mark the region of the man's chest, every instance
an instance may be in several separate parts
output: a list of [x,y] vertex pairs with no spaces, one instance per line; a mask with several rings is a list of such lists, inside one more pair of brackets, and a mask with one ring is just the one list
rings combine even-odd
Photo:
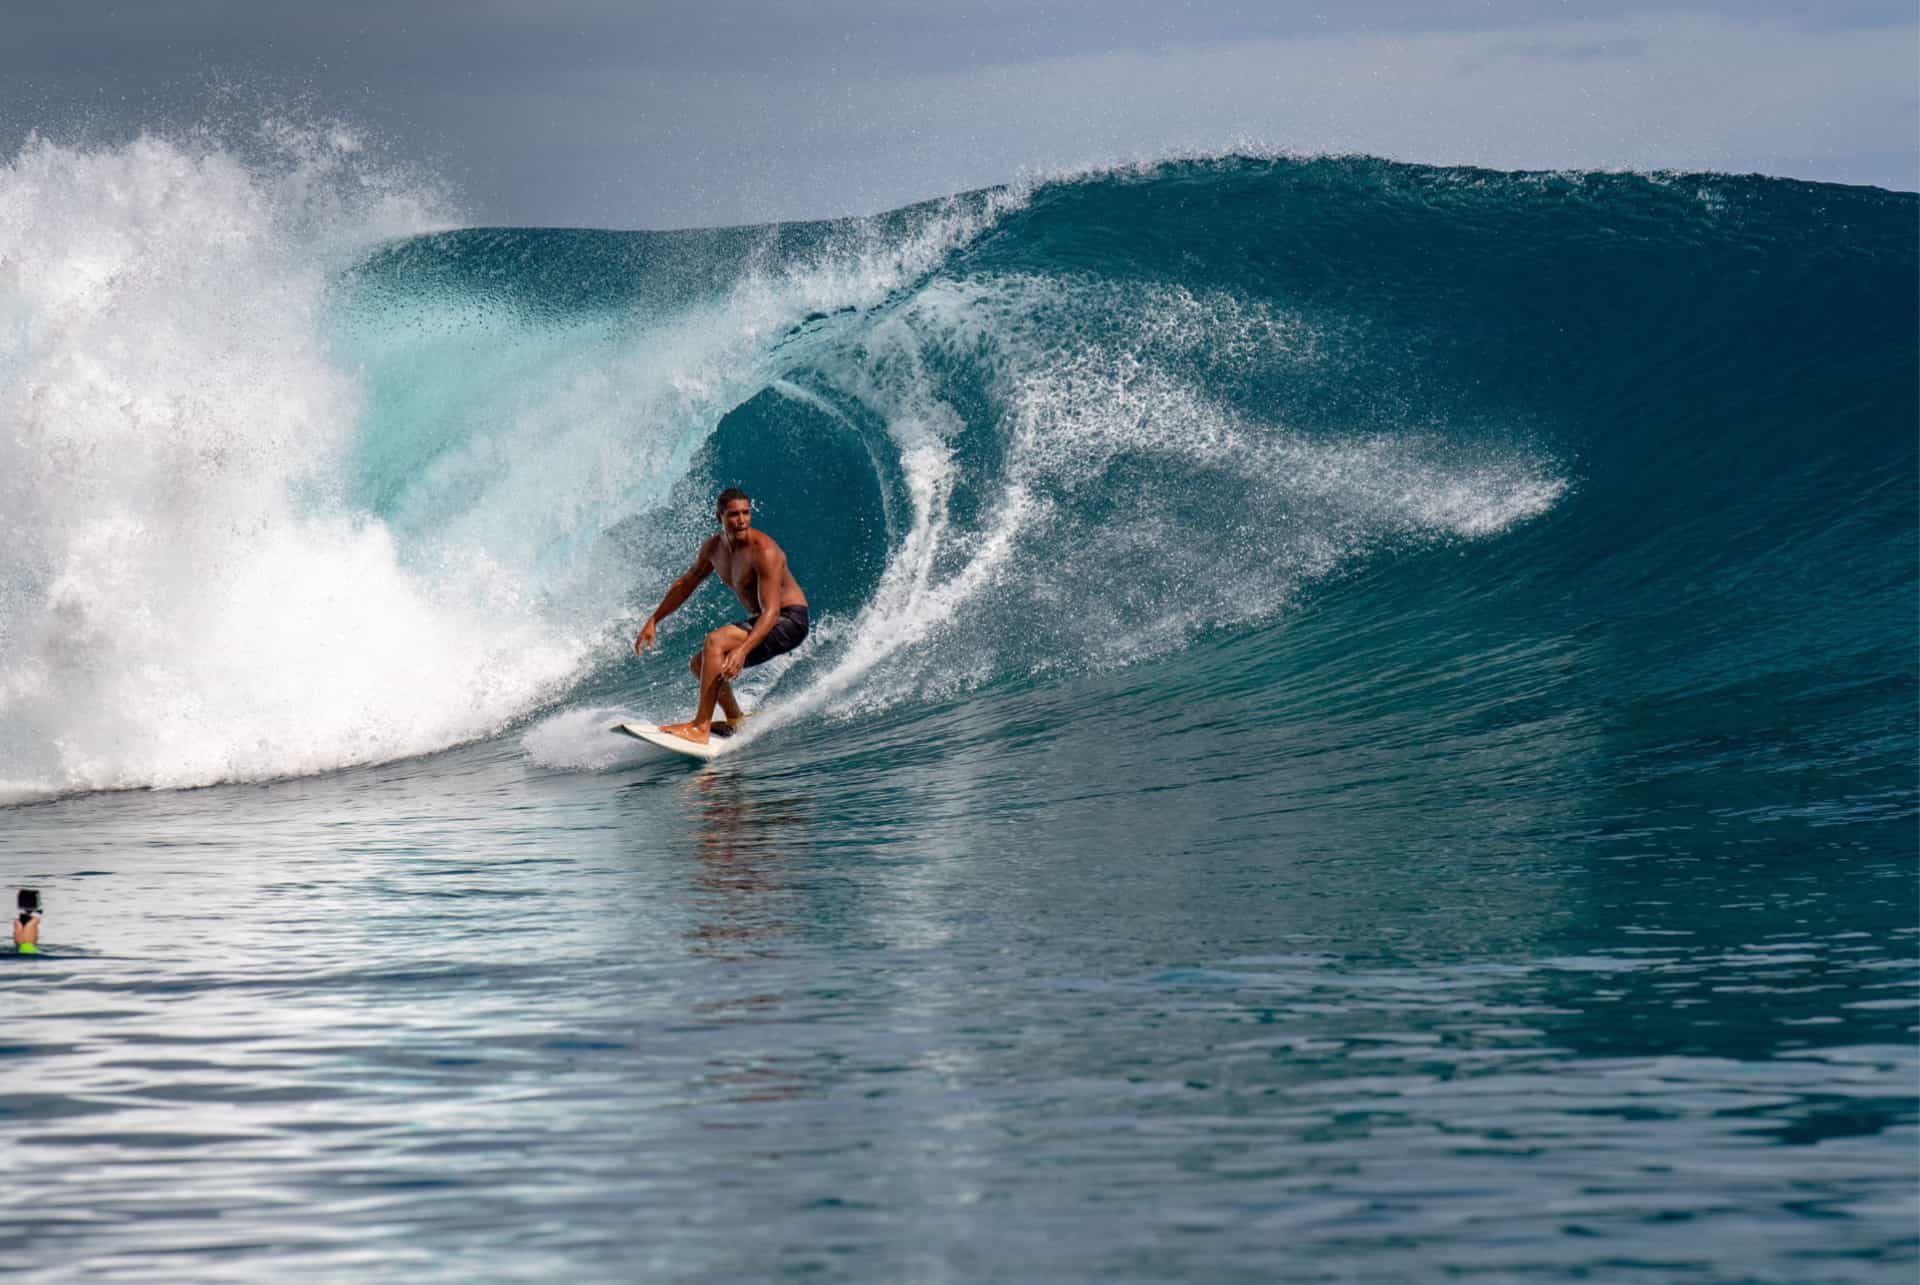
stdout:
[[715,571],[719,578],[737,593],[745,595],[751,593],[757,583],[757,573],[750,557],[746,554],[723,551],[716,554],[714,558]]

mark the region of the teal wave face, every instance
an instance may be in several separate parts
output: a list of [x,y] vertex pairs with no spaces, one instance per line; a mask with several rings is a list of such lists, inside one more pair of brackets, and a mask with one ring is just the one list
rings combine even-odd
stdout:
[[[738,480],[762,497],[763,520],[803,553],[840,641],[782,688],[893,705],[994,682],[1132,662],[1282,620],[1302,593],[1358,573],[1422,577],[1443,556],[1469,599],[1509,593],[1520,580],[1578,590],[1584,612],[1636,615],[1696,593],[1703,640],[1746,598],[1800,603],[1842,563],[1853,577],[1910,574],[1914,407],[1913,198],[1871,190],[1717,176],[1513,175],[1346,160],[1228,160],[1171,164],[922,207],[870,222],[674,234],[480,230],[402,244],[371,261],[351,284],[377,408],[363,436],[361,489],[374,511],[425,541],[454,529],[559,583],[585,575],[618,588],[631,615],[700,530],[706,493]],[[1774,561],[1781,540],[1808,544],[1805,560]],[[394,342],[396,316],[418,337]],[[608,672],[602,695],[631,680]]]
[[[470,325],[461,301],[521,292],[497,339],[468,340],[526,396],[523,326],[584,336],[533,381],[548,404],[584,382],[596,395],[575,417],[603,468],[542,488],[540,502],[592,493],[583,527],[541,535],[548,586],[595,584],[594,619],[634,620],[704,531],[711,491],[738,482],[759,497],[762,523],[788,546],[823,619],[814,644],[750,693],[786,718],[908,716],[985,689],[1047,686],[1077,674],[1129,668],[1170,707],[1204,692],[1241,691],[1276,735],[1368,708],[1388,744],[1448,735],[1501,749],[1474,771],[1507,780],[1516,761],[1629,764],[1673,782],[1707,771],[1699,807],[1771,795],[1785,759],[1807,798],[1902,797],[1910,808],[1916,405],[1915,198],[1887,192],[1725,176],[1485,173],[1352,160],[1226,160],[1163,165],[905,211],[884,221],[694,234],[465,233],[404,247],[367,270],[400,296],[439,298]],[[685,701],[681,675],[609,660],[570,699],[668,713]],[[529,514],[515,463],[500,485],[432,495],[476,515]],[[687,638],[733,611],[717,591],[684,621]],[[550,290],[569,271],[593,289]]]

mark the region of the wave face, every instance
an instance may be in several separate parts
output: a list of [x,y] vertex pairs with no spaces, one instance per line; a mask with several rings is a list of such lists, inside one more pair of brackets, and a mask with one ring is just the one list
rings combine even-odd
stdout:
[[[1552,744],[1576,709],[1618,731],[1662,723],[1622,753],[1727,755],[1759,729],[1753,766],[1788,742],[1845,776],[1831,797],[1890,799],[1910,772],[1916,515],[1915,197],[1754,177],[1491,173],[1351,159],[1205,159],[1093,174],[834,223],[668,233],[435,229],[433,205],[322,144],[270,166],[147,139],[110,153],[32,144],[0,176],[1,395],[0,780],[12,796],[278,777],[428,752],[523,726],[537,760],[590,767],[617,753],[585,711],[683,712],[690,687],[679,665],[630,659],[631,633],[706,532],[717,487],[746,485],[813,600],[816,641],[750,678],[766,722],[914,713],[971,693],[1127,669],[1171,704],[1201,692],[1239,691],[1276,726],[1373,699],[1436,736],[1499,724]],[[711,588],[666,631],[671,652],[736,612]]]

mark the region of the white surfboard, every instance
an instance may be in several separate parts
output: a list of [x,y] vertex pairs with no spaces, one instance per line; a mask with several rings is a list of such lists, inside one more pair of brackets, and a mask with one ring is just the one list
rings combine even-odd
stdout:
[[662,731],[657,725],[641,722],[613,724],[610,731],[637,739],[667,751],[702,760],[710,760],[731,747],[736,741],[735,737],[710,736],[707,742],[699,743]]

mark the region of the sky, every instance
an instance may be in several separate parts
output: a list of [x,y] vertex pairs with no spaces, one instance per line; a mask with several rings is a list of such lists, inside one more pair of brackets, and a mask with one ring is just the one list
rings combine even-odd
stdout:
[[726,225],[866,213],[1027,176],[1176,154],[1362,152],[1410,161],[1515,168],[1711,169],[1920,190],[1920,14],[1912,0],[1694,0],[1690,3],[1534,0],[649,0],[0,0],[0,162],[30,134],[92,144],[254,115],[346,120],[452,184],[474,223],[649,228]]

